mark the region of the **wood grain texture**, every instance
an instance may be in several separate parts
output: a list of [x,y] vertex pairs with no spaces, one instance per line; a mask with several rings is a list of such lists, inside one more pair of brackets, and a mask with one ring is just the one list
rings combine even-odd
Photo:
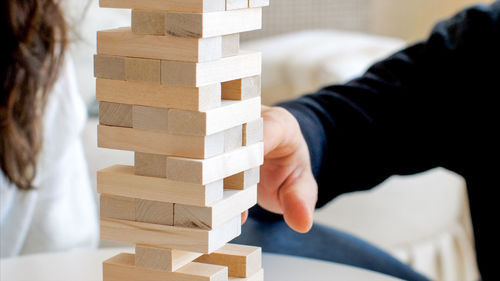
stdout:
[[[166,23],[166,33],[178,36],[204,38],[239,33],[261,29],[262,27],[262,8],[253,8],[251,9],[241,9],[223,12],[205,13],[168,13]],[[232,0],[236,3],[241,2],[241,0]]]
[[136,245],[135,250],[135,265],[138,267],[150,269],[155,270],[159,270],[172,272],[176,271],[180,268],[190,263],[194,260],[202,255],[201,253],[191,252],[171,249],[152,247],[145,245]]
[[124,57],[104,55],[94,55],[94,77],[110,79],[125,80],[125,59]]
[[171,134],[179,134],[197,136],[201,136],[210,135],[221,132],[252,121],[259,118],[261,114],[261,101],[260,97],[254,98],[242,101],[229,101],[223,100],[220,107],[201,112],[172,109],[168,111],[168,129]]
[[133,221],[167,225],[173,225],[173,218],[174,214],[173,203],[162,202],[119,196],[114,196],[106,194],[101,194],[100,199],[100,216],[104,218],[109,218]]
[[132,9],[131,24],[132,32],[137,34],[154,35],[165,35],[165,28],[166,12],[157,10],[148,10]]
[[225,190],[223,199],[207,207],[191,206],[180,204],[175,204],[174,209],[174,225],[192,228],[203,229],[214,229],[241,213],[249,209],[257,203],[257,186],[255,185],[244,190]]
[[202,159],[211,157],[223,153],[224,149],[224,132],[219,133],[206,136],[198,136],[176,135],[161,131],[153,131],[130,128],[114,127],[102,125],[98,125],[98,147],[121,150],[135,151],[145,153],[194,158]]
[[97,189],[99,193],[103,194],[148,200],[199,206],[207,206],[223,198],[223,182],[219,181],[204,185],[180,182],[177,182],[161,178],[140,176],[134,174],[134,168],[130,166],[116,165],[97,172]]
[[256,167],[245,171],[226,178],[224,180],[224,188],[227,189],[235,189],[240,190],[245,189],[251,186],[256,185],[259,183],[260,179],[260,167]]
[[238,55],[224,58],[215,61],[195,63],[191,62],[171,61],[163,60],[161,72],[162,74],[162,83],[168,85],[172,85],[192,87],[197,87],[249,77],[261,74],[261,55],[259,52],[241,51]]
[[175,36],[161,36],[137,34],[132,32],[130,28],[119,28],[110,30],[98,31],[97,36],[97,53],[107,55],[168,60],[175,60],[195,62],[203,62],[216,60],[221,58],[221,54],[222,42],[221,37],[199,38],[191,38]]
[[161,79],[160,70],[160,60],[149,59],[141,58],[125,58],[125,80],[132,81],[141,81],[155,83],[159,84]]
[[262,165],[263,161],[263,143],[261,142],[248,146],[217,156],[203,160],[177,157],[167,157],[167,178],[178,181],[204,184],[220,180],[230,176],[255,167]]
[[262,267],[262,251],[260,247],[256,247],[234,244],[227,244],[211,254],[204,255],[195,260],[197,262],[227,266],[229,276],[243,278],[250,277],[259,272]]
[[257,118],[259,119],[254,120],[243,125],[243,145],[246,146],[254,144],[263,141],[263,119],[261,118]]
[[135,152],[134,155],[134,173],[137,175],[153,177],[157,177],[166,178],[166,159],[167,159],[165,155],[151,154],[147,153]]
[[148,107],[144,106],[134,105],[133,108],[133,128],[148,130],[163,131],[168,131],[168,109],[156,107]]
[[213,230],[205,230],[154,224],[106,218],[100,218],[101,239],[136,244],[143,244],[155,247],[172,248],[180,250],[204,253],[210,253],[218,249],[226,243],[236,237],[241,233],[241,214],[226,223]]
[[190,263],[174,272],[154,270],[135,266],[136,259],[134,254],[125,253],[121,253],[103,262],[103,281],[142,281],[146,280],[151,281],[163,281],[167,280],[186,281],[224,281],[228,280],[227,267],[200,263]]
[[99,3],[100,7],[107,8],[137,9],[150,10],[176,11],[181,12],[201,13],[206,12],[213,12],[225,10],[225,0],[100,0]]
[[105,125],[130,128],[132,127],[132,107],[131,105],[115,103],[105,102],[99,102],[99,123]]
[[221,53],[222,57],[226,57],[235,56],[240,52],[240,35],[241,34],[237,33],[236,34],[224,35],[221,40],[222,40],[222,47]]
[[257,76],[248,77],[222,83],[222,99],[229,100],[243,100],[261,96],[261,75],[255,75]]
[[261,269],[255,273],[251,276],[246,278],[236,277],[232,277],[230,276],[228,280],[231,281],[264,281],[264,269]]

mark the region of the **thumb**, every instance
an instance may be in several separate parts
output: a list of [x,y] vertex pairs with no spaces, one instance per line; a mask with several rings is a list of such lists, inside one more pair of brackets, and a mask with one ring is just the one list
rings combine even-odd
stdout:
[[279,198],[285,221],[294,230],[301,233],[306,233],[311,229],[313,222],[313,216],[317,199],[317,185],[311,171],[306,169],[307,170],[298,169],[288,178],[280,188],[279,193]]

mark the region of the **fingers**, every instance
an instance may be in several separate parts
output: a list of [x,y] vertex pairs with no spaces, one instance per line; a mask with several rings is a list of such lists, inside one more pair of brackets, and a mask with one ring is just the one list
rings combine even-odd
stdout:
[[241,224],[243,225],[246,221],[248,217],[248,211],[249,210],[245,211],[241,214]]
[[281,187],[279,191],[279,198],[285,221],[294,230],[301,233],[306,233],[311,229],[313,222],[313,216],[315,207],[317,200],[317,185],[312,174],[309,170],[297,170]]

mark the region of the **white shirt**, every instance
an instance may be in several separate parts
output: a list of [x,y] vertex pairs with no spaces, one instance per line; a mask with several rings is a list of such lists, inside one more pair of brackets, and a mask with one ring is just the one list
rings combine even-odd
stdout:
[[99,239],[99,231],[96,198],[96,194],[91,187],[81,139],[81,134],[84,128],[87,116],[85,106],[78,92],[73,65],[68,56],[61,70],[59,78],[49,95],[44,113],[43,124],[43,145],[37,162],[37,173],[34,183],[36,189],[28,191],[22,191],[10,183],[0,170],[0,257],[6,257],[48,251],[60,251],[72,249],[96,247]]

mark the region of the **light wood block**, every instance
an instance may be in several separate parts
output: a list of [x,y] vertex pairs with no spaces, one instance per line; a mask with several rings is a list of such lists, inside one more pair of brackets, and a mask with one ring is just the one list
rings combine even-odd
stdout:
[[260,167],[256,167],[245,171],[226,178],[224,180],[224,188],[227,189],[233,189],[240,190],[245,189],[251,186],[256,185],[259,183],[260,179]]
[[137,175],[153,177],[157,177],[166,178],[166,161],[167,157],[164,155],[151,154],[147,153],[135,152],[134,155],[134,173]]
[[254,120],[243,125],[243,145],[246,146],[254,144],[263,141],[263,120],[264,119],[261,118]]
[[164,108],[154,107],[148,107],[144,106],[134,105],[133,108],[133,128],[148,130],[167,131],[168,129],[168,109]]
[[[260,29],[262,28],[262,8],[253,8],[251,9],[242,9],[222,12],[206,13],[168,13],[166,23],[166,33],[174,35],[188,37],[199,37],[204,38],[239,33]],[[232,0],[232,2],[243,2],[240,0]]]
[[261,74],[261,55],[259,52],[241,51],[238,55],[224,58],[214,61],[197,63],[177,61],[162,61],[162,84],[172,85],[196,87],[234,80]]
[[216,60],[221,58],[222,41],[221,37],[199,38],[191,38],[175,36],[161,36],[137,34],[132,32],[130,28],[119,28],[110,30],[98,31],[97,36],[97,50],[98,54],[132,57],[169,60],[175,60],[195,62],[203,62]]
[[94,55],[94,76],[101,78],[121,80],[125,80],[125,57],[102,55]]
[[102,101],[126,104],[149,106],[153,107],[170,108],[199,111],[209,110],[217,107],[221,105],[221,87],[220,83],[199,87],[184,87],[161,85],[131,81],[126,81],[106,79],[97,79],[96,84],[96,96],[97,100]]
[[221,52],[223,57],[237,56],[240,51],[240,37],[239,33],[235,33],[237,34],[233,34],[222,36],[222,48]]
[[212,230],[207,230],[179,227],[138,222],[106,218],[100,218],[101,239],[128,243],[149,245],[154,247],[173,248],[180,250],[204,253],[210,253],[218,249],[226,243],[241,234],[241,215],[239,215],[217,228]]
[[248,146],[217,156],[203,160],[175,157],[167,157],[167,178],[172,180],[202,184],[208,183],[223,179],[230,176],[263,164],[263,142]]
[[174,209],[174,204],[172,203],[163,202],[147,200],[140,199],[136,199],[136,221],[156,224],[167,225],[173,225]]
[[227,266],[229,276],[234,277],[250,277],[257,273],[261,270],[262,258],[262,252],[260,247],[256,247],[233,244],[227,244],[213,253],[208,255],[204,255],[195,260],[197,262]]
[[176,11],[197,13],[221,11],[225,10],[225,0],[165,0],[161,1],[155,0],[100,0],[99,3],[100,7],[107,8],[137,9],[150,10]]
[[208,207],[191,206],[179,204],[175,204],[174,217],[174,225],[177,226],[187,227],[201,229],[213,229],[218,227],[234,217],[249,209],[257,203],[257,185],[244,190],[224,190],[224,198]]
[[123,197],[106,195],[101,193],[100,198],[100,216],[104,217],[134,221],[136,218],[136,199],[134,198]]
[[251,276],[246,278],[235,277],[231,277],[231,275],[228,280],[231,281],[264,281],[264,269],[261,269],[255,273]]
[[99,193],[104,194],[156,201],[182,204],[200,206],[207,206],[223,198],[223,182],[219,181],[204,185],[172,181],[167,179],[152,177],[139,176],[134,174],[134,168],[130,166],[115,165],[97,172],[97,188]]
[[99,102],[99,123],[105,125],[122,127],[126,127],[128,128],[132,127],[132,107],[131,105],[115,103],[105,102]]
[[204,112],[189,111],[173,109],[169,110],[168,115],[168,128],[170,133],[175,134],[181,134],[197,136],[201,136],[214,134],[254,120],[260,118],[261,112],[261,101],[260,97],[254,98],[242,101],[229,101],[223,100],[221,106]]
[[237,126],[232,128],[225,131],[224,132],[224,152],[229,152],[241,147],[242,147],[242,138],[243,140],[242,133],[242,126]]
[[255,97],[261,97],[261,75],[256,76],[248,77],[222,83],[222,99],[229,100],[243,100]]
[[250,8],[259,7],[264,7],[269,6],[270,2],[270,0],[249,0],[249,6]]
[[202,255],[201,253],[191,252],[172,249],[168,249],[151,247],[144,245],[136,245],[135,250],[135,265],[138,267],[146,268],[154,270],[158,270],[167,271],[171,272],[176,271],[180,268],[190,263],[194,260]]
[[139,58],[126,58],[125,63],[125,80],[134,81],[140,81],[156,83],[160,83],[160,60],[149,59]]
[[166,17],[166,12],[157,10],[141,10],[136,9],[132,10],[131,23],[132,32],[137,34],[154,35],[165,35]]
[[133,151],[154,154],[205,159],[223,153],[224,149],[224,132],[205,136],[174,135],[161,131],[153,131],[130,128],[114,127],[102,125],[98,125],[98,147],[121,150]]
[[174,272],[146,269],[148,268],[135,267],[135,254],[121,253],[103,262],[103,281],[142,281],[146,280],[151,281],[163,281],[167,280],[186,281],[228,281],[227,267],[198,263],[190,263]]
[[249,7],[249,1],[247,0],[226,0],[226,10],[244,9]]
[[105,194],[101,194],[100,199],[100,217],[125,220],[142,222],[166,225],[173,225],[174,208],[172,203],[162,202],[117,196],[113,196]]

